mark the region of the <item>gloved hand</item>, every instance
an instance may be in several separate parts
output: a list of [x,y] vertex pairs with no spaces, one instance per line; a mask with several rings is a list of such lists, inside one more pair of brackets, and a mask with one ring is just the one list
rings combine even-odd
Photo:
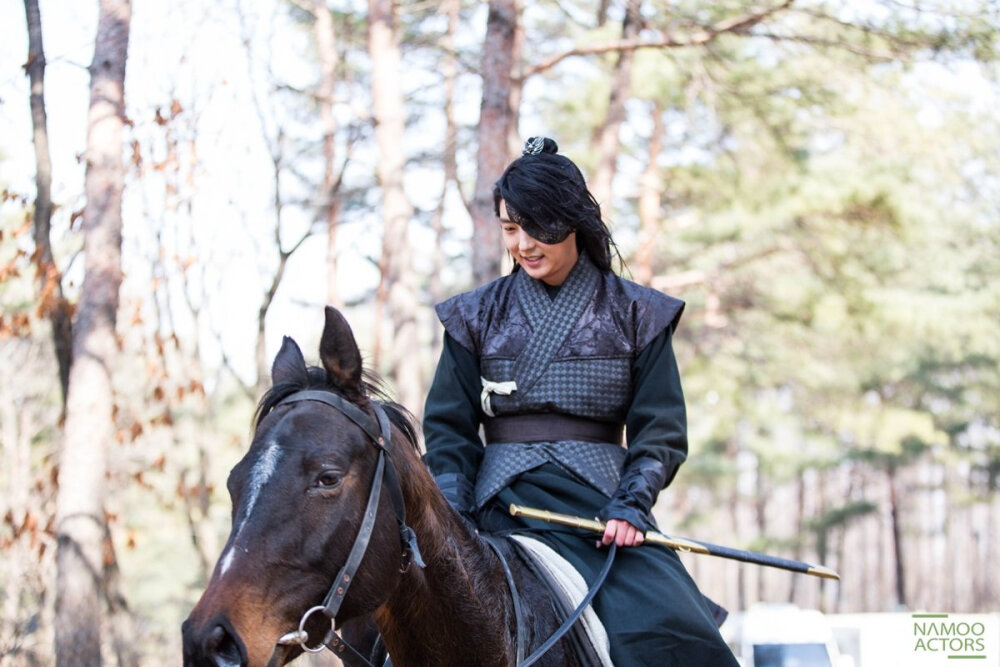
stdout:
[[436,483],[447,501],[466,522],[474,532],[477,528],[475,519],[474,494],[473,486],[464,475],[457,473],[444,473],[434,477]]
[[618,486],[611,498],[598,514],[598,518],[602,520],[617,519],[624,520],[644,533],[654,526],[651,520],[650,511],[666,480],[667,472],[665,466],[659,461],[650,457],[640,457],[632,462],[623,473]]

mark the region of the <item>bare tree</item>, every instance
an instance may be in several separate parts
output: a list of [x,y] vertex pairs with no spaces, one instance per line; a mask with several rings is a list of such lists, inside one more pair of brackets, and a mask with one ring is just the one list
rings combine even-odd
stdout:
[[336,141],[338,126],[334,110],[335,94],[339,65],[339,55],[337,49],[337,36],[333,18],[325,0],[314,0],[308,10],[315,16],[314,29],[321,68],[321,76],[318,92],[318,99],[323,137],[322,142],[324,171],[320,193],[322,210],[327,232],[327,303],[337,306],[342,305],[337,275],[338,271],[337,252],[337,231],[340,209],[340,193],[343,172],[336,169]]
[[35,248],[34,259],[41,288],[39,303],[39,313],[48,316],[52,329],[52,335],[58,367],[64,410],[67,396],[72,350],[71,308],[63,293],[60,270],[55,265],[51,248],[50,234],[52,209],[51,192],[52,169],[48,138],[47,117],[44,98],[45,57],[40,13],[37,0],[24,0],[29,42],[29,53],[25,68],[30,80],[30,99],[36,167],[36,194],[34,216],[34,238]]
[[4,368],[4,380],[0,385],[0,450],[3,492],[0,496],[0,545],[4,559],[2,617],[0,623],[0,659],[3,664],[52,664],[50,589],[55,541],[50,531],[54,512],[55,487],[51,473],[55,462],[38,456],[38,443],[47,443],[59,429],[54,428],[61,409],[50,402],[53,369],[51,345],[35,336],[6,338],[0,346],[0,367]]
[[[443,177],[441,194],[432,218],[431,226],[435,239],[432,260],[432,269],[429,279],[429,293],[432,304],[441,301],[445,296],[441,278],[445,263],[444,245],[445,241],[445,229],[443,221],[449,189],[454,187],[457,193],[464,199],[457,173],[457,129],[454,110],[455,86],[458,73],[458,65],[455,53],[455,36],[458,28],[461,8],[459,0],[445,0],[442,10],[448,17],[447,29],[441,43],[444,54],[444,60],[442,64],[445,130],[445,138],[443,154]],[[432,341],[431,357],[436,359],[439,353],[440,337],[434,337]]]
[[378,157],[377,175],[382,194],[383,236],[379,293],[389,310],[393,333],[389,375],[395,382],[398,399],[412,410],[418,410],[423,400],[420,361],[417,333],[417,308],[415,280],[410,251],[408,227],[414,210],[406,196],[403,185],[405,158],[402,148],[405,125],[405,113],[399,71],[401,58],[396,27],[396,8],[394,0],[369,0],[368,32],[369,50],[372,63],[372,101]]
[[[270,360],[266,353],[266,328],[267,318],[292,257],[313,233],[312,225],[299,234],[290,242],[283,241],[282,231],[286,208],[290,205],[283,189],[283,183],[292,172],[287,147],[288,139],[285,128],[279,120],[270,96],[261,94],[255,81],[255,57],[252,41],[253,34],[242,1],[237,1],[237,10],[247,54],[247,64],[254,109],[260,125],[262,138],[266,145],[271,163],[271,175],[273,190],[271,203],[272,217],[270,232],[273,243],[271,247],[262,248],[261,253],[275,252],[276,266],[270,279],[266,284],[258,310],[255,352],[256,379],[255,392],[258,396],[264,392],[270,373]],[[269,61],[266,66],[271,93],[282,87],[274,81]]]
[[84,274],[73,339],[73,362],[70,373],[65,437],[61,451],[57,513],[56,651],[57,665],[99,665],[101,661],[101,592],[104,567],[106,446],[113,436],[113,403],[112,374],[118,350],[115,332],[121,280],[121,201],[124,184],[123,139],[125,122],[124,85],[131,18],[131,0],[100,0],[97,34],[91,76],[86,159],[84,230]]

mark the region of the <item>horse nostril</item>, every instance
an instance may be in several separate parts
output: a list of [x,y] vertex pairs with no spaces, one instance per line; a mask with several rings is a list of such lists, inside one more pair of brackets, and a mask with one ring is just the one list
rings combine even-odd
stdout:
[[242,667],[247,664],[246,660],[236,639],[221,625],[216,625],[205,640],[205,655],[211,659],[217,667]]

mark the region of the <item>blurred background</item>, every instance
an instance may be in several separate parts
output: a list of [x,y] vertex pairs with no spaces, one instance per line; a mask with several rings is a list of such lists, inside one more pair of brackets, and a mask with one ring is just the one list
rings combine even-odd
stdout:
[[314,363],[325,303],[344,308],[370,364],[419,418],[442,336],[431,305],[506,272],[489,191],[529,136],[548,135],[584,170],[627,263],[626,275],[688,302],[675,342],[688,404],[691,456],[656,508],[664,532],[823,564],[841,573],[840,583],[693,555],[683,558],[705,593],[735,612],[766,601],[837,613],[931,610],[973,614],[1000,608],[1000,509],[1000,78],[1000,5],[994,0],[536,0],[368,0],[3,1],[0,5],[0,498],[0,663],[51,665],[74,631],[96,636],[105,662],[123,665],[180,663],[179,627],[205,584],[229,529],[226,474],[248,446],[251,418],[282,336],[292,336]]

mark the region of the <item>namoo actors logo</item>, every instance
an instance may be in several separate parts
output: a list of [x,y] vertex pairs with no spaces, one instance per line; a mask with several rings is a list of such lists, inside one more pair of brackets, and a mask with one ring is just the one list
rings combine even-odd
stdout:
[[997,646],[1000,641],[1000,623],[996,614],[953,614],[913,613],[911,617],[912,633],[908,640],[912,649],[913,665],[955,665],[957,661],[970,661],[974,664],[1000,665],[1000,651]]

